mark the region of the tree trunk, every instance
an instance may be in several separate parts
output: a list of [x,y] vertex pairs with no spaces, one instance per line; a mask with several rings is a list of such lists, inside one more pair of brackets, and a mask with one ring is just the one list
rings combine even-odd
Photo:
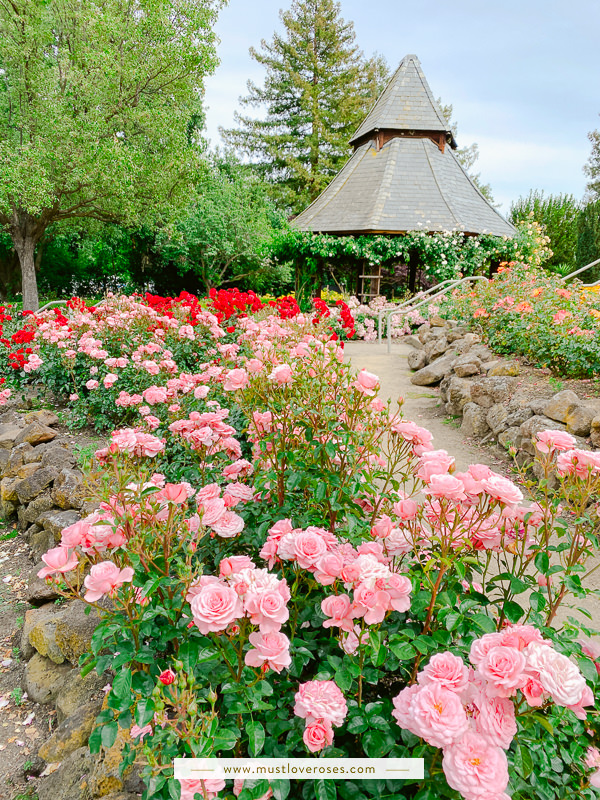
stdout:
[[35,249],[45,230],[45,226],[27,214],[15,213],[9,230],[15,250],[18,256],[22,275],[22,288],[23,310],[38,311],[39,303],[35,262]]

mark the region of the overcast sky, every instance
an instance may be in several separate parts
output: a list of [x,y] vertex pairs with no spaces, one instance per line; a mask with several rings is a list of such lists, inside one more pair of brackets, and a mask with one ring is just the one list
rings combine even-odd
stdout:
[[[591,153],[587,133],[600,125],[600,0],[452,0],[412,0],[377,0],[341,0],[342,15],[355,24],[357,42],[366,55],[382,53],[394,71],[405,54],[416,53],[435,97],[454,107],[459,147],[478,142],[481,155],[475,167],[484,182],[490,183],[496,200],[506,214],[513,200],[535,188],[550,193],[570,192],[579,198],[584,195],[586,179],[581,169]],[[261,85],[265,71],[248,56],[249,46],[259,47],[261,39],[270,40],[274,31],[283,29],[278,12],[291,6],[291,0],[229,0],[218,21],[220,67],[206,82],[207,132],[213,145],[221,144],[218,127],[231,127],[239,96],[246,94],[246,82],[249,78]]]

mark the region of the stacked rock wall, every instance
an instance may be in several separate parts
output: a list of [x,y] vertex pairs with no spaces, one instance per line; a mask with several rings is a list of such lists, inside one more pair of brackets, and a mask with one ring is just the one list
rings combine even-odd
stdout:
[[485,441],[496,440],[505,447],[513,446],[517,451],[517,461],[524,465],[533,458],[535,434],[546,429],[566,430],[578,439],[577,447],[600,446],[600,405],[594,405],[579,398],[575,392],[566,390],[544,396],[534,396],[519,384],[520,368],[518,362],[502,360],[484,345],[477,334],[471,333],[454,321],[435,317],[418,328],[416,335],[406,337],[405,341],[414,347],[408,358],[408,365],[416,370],[411,379],[412,384],[423,386],[439,385],[441,399],[447,414],[456,417],[462,417],[461,429],[466,435]]

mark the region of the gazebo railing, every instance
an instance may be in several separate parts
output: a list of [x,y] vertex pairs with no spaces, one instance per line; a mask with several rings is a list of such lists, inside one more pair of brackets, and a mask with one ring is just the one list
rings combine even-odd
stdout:
[[[420,292],[398,305],[394,307],[393,311],[397,311],[412,305],[417,300],[437,291],[444,285],[450,283],[454,283],[458,280],[453,278],[451,279],[447,279],[423,292]],[[391,311],[390,309],[383,309],[378,312],[378,343],[382,344],[382,326],[383,316]]]
[[[567,275],[561,278],[561,282],[565,282],[577,275],[578,275],[596,265],[600,264],[600,258],[582,267]],[[597,283],[587,285],[592,286],[599,284]]]
[[[471,276],[453,281],[450,285],[430,297],[426,297],[418,303],[410,308],[411,311],[416,309],[425,304],[435,300],[461,285],[474,281],[489,280],[486,276]],[[391,330],[390,321],[393,316],[407,314],[408,308],[397,308],[388,312],[387,321],[387,352],[391,354]],[[434,288],[439,288],[440,284]]]

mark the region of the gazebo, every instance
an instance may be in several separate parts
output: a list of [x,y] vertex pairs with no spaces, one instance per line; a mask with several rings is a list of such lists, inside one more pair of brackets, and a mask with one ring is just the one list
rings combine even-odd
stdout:
[[[488,234],[500,236],[514,236],[515,230],[478,190],[454,154],[457,145],[451,130],[431,92],[416,55],[407,55],[350,141],[355,150],[350,159],[316,200],[293,221],[292,225],[299,230],[336,235],[401,234],[416,230],[429,232],[460,231],[468,235]],[[363,297],[379,294],[381,273],[361,276]],[[411,279],[414,284],[414,264]]]

